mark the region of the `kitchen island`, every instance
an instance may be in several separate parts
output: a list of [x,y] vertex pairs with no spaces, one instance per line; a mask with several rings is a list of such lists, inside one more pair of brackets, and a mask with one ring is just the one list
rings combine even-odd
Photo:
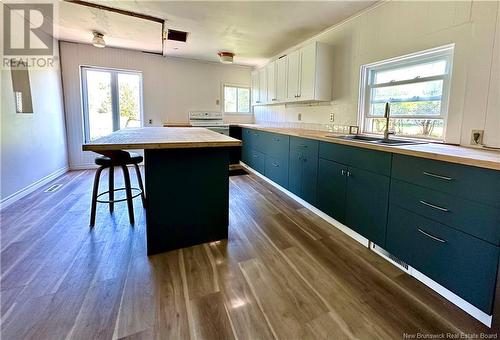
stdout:
[[123,129],[83,145],[83,151],[92,151],[112,158],[119,150],[130,150],[144,149],[145,185],[147,205],[146,214],[147,251],[149,255],[198,244],[227,238],[229,217],[229,184],[228,173],[230,148],[240,146],[242,141],[202,128],[172,128],[151,127]]

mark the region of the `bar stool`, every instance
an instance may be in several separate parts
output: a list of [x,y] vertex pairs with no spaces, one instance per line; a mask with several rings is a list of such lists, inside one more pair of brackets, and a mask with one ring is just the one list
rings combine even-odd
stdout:
[[[94,227],[95,221],[96,209],[97,203],[109,203],[109,209],[111,214],[114,210],[114,203],[123,201],[127,201],[130,224],[134,225],[133,198],[141,196],[143,207],[145,207],[145,194],[140,170],[138,164],[142,162],[143,158],[141,155],[120,150],[112,152],[109,156],[100,156],[96,157],[95,162],[99,167],[96,171],[94,180],[91,206],[90,227]],[[103,169],[109,168],[109,177],[108,190],[98,194],[100,176]],[[114,167],[118,166],[121,167],[124,177],[125,187],[114,189]],[[131,188],[130,176],[128,170],[127,165],[134,165],[136,171],[139,187],[140,188]],[[117,191],[126,191],[126,198],[117,200],[114,199],[114,193]],[[109,194],[109,200],[101,200],[98,198],[105,194]],[[136,191],[136,194],[132,195],[132,191]]]

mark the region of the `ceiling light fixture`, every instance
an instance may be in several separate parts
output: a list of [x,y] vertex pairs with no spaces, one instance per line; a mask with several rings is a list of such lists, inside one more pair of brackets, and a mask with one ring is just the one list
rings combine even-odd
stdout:
[[104,38],[102,33],[95,31],[93,31],[93,37],[92,42],[93,46],[100,48],[104,48],[106,45]]
[[220,59],[220,62],[225,64],[229,64],[233,63],[233,58],[235,54],[231,52],[223,51],[217,53]]

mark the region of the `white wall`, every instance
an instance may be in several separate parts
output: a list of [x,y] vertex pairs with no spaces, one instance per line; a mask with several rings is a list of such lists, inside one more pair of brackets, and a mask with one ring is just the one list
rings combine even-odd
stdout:
[[498,46],[498,32],[495,38],[495,31],[499,24],[499,2],[473,1],[436,2],[428,1],[390,1],[372,8],[350,19],[295,47],[301,46],[311,41],[316,40],[332,44],[334,48],[334,66],[333,101],[328,106],[268,106],[256,107],[254,111],[256,122],[277,121],[286,121],[297,122],[297,113],[302,113],[302,121],[309,123],[328,123],[330,113],[335,113],[335,124],[348,125],[356,125],[357,121],[360,66],[369,63],[449,44],[455,42],[455,48],[448,121],[445,141],[451,143],[469,144],[471,129],[486,129],[485,140],[492,146],[500,146],[500,132],[499,73],[500,55],[496,46],[496,54],[493,53],[495,39]]
[[[95,154],[81,151],[83,136],[80,83],[80,66],[84,65],[133,70],[141,71],[143,76],[143,119],[146,127],[149,119],[153,120],[153,126],[160,126],[165,122],[187,122],[187,112],[200,110],[221,111],[221,107],[215,101],[221,99],[221,91],[223,83],[246,85],[250,86],[250,68],[232,65],[173,58],[166,58],[156,55],[127,50],[110,48],[99,49],[89,45],[61,42],[61,56],[67,125],[70,164],[70,168],[84,168],[92,165]],[[245,116],[227,117],[227,121],[252,122],[253,116]]]
[[[58,64],[54,69],[47,70],[35,69],[29,70],[32,99],[34,114],[16,114],[10,69],[1,71],[1,160],[0,158],[1,186],[0,195],[3,207],[35,183],[51,176],[65,171],[68,165],[65,130],[60,68]],[[57,52],[57,42],[54,48]]]

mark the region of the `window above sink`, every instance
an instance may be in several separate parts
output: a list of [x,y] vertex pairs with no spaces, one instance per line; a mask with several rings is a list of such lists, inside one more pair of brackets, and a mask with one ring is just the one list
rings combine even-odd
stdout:
[[390,130],[394,132],[396,136],[435,140],[443,140],[448,110],[449,87],[451,75],[453,52],[453,46],[451,45],[362,66],[361,71],[359,117],[362,133],[373,134],[383,134],[386,123],[384,116],[385,103],[390,103]]

